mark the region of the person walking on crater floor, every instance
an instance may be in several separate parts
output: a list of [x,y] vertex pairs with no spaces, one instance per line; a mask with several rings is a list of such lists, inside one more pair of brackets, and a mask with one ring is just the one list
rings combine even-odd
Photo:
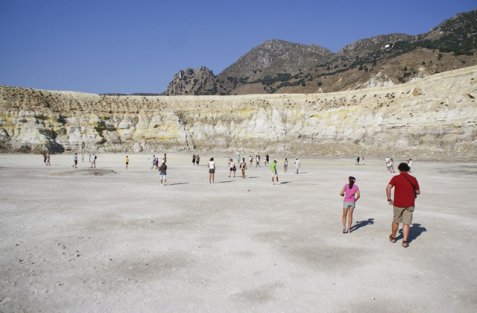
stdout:
[[355,207],[356,201],[360,198],[360,194],[359,187],[355,183],[356,179],[352,176],[348,176],[349,183],[345,185],[340,192],[340,196],[344,197],[343,204],[342,220],[343,230],[343,234],[351,233],[352,224],[353,220],[353,214]]
[[247,164],[245,158],[243,158],[241,164],[240,162],[240,166],[242,177],[243,178],[245,178],[245,173],[247,166]]
[[388,170],[388,172],[393,173],[395,173],[394,166],[394,162],[392,158],[386,157],[385,160],[386,166]]
[[[409,246],[410,225],[412,224],[413,214],[415,207],[415,200],[420,193],[420,188],[417,179],[408,173],[410,169],[407,163],[400,163],[398,169],[400,173],[392,178],[386,188],[387,202],[388,200],[389,205],[393,205],[393,219],[389,239],[392,243],[396,243],[396,234],[401,222],[403,225],[403,237],[402,246],[406,248]],[[391,197],[391,192],[394,187],[394,201]]]
[[73,156],[73,166],[71,167],[76,168],[77,168],[78,160],[78,156],[76,152],[75,152]]
[[236,175],[236,167],[235,163],[231,157],[229,160],[229,176],[227,177],[231,177],[233,171],[233,177],[237,176]]
[[294,163],[295,165],[295,171],[296,169],[295,173],[298,174],[299,174],[301,163],[298,157],[296,157],[296,159]]
[[155,156],[153,163],[153,169],[158,169],[159,165],[159,157],[157,156]]
[[276,159],[271,162],[270,163],[270,169],[272,173],[272,185],[279,184],[279,182],[277,170],[277,161]]
[[161,163],[160,167],[158,169],[160,176],[161,186],[166,186],[167,170],[167,166],[164,160],[162,160]]
[[96,168],[96,164],[97,156],[98,155],[94,154],[92,156],[91,167],[89,168]]
[[213,157],[211,158],[210,159],[208,164],[209,174],[209,183],[215,183],[215,175],[216,167],[215,162]]

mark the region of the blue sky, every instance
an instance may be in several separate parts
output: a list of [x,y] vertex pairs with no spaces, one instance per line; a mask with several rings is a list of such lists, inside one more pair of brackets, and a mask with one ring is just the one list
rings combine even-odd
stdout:
[[190,67],[208,66],[216,75],[254,47],[270,39],[280,39],[298,43],[319,45],[335,52],[353,41],[382,34],[396,33],[418,34],[426,32],[457,13],[469,11],[477,8],[476,0],[402,0],[398,1],[374,0],[363,1],[353,0],[314,1],[250,0],[237,1],[202,0],[165,1],[139,0],[0,0],[0,85],[4,85],[56,90],[68,90],[98,93],[163,92],[177,71]]

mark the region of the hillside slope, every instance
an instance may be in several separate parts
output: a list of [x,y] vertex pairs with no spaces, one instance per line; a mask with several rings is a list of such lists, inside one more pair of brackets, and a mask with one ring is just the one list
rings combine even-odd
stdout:
[[[387,34],[359,40],[346,46],[336,53],[315,45],[306,45],[277,40],[268,41],[254,48],[216,76],[208,75],[204,81],[196,81],[177,74],[171,82],[166,94],[170,95],[199,94],[224,94],[303,93],[331,92],[364,88],[368,86],[381,86],[404,83],[417,78],[473,65],[477,65],[477,10],[463,13],[445,21],[427,33],[414,36],[403,34]],[[187,69],[197,77],[201,76],[203,69]]]

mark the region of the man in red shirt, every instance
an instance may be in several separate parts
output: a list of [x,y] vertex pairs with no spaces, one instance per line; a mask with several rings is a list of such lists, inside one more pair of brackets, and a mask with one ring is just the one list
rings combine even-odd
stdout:
[[[416,178],[408,174],[410,169],[408,163],[400,163],[398,167],[400,174],[393,177],[387,186],[386,191],[388,203],[394,207],[394,214],[391,232],[389,236],[389,240],[394,243],[396,241],[396,237],[395,237],[399,227],[399,223],[403,223],[403,241],[402,246],[406,248],[410,245],[408,240],[410,229],[410,224],[412,224],[412,219],[415,203],[415,199],[420,192],[419,184]],[[391,191],[394,187],[394,202],[391,198]]]

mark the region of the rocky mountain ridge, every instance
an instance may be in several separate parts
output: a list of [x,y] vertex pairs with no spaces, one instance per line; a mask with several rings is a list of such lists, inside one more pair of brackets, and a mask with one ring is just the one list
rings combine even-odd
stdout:
[[215,94],[217,91],[216,79],[212,71],[204,67],[196,69],[192,69],[182,70],[175,75],[173,80],[178,83],[169,84],[165,94],[181,94],[200,95]]
[[398,85],[332,93],[221,96],[113,96],[68,92],[61,92],[0,86],[0,149],[7,152],[37,152],[48,150],[54,152],[77,151],[109,152],[174,151],[214,151],[246,154],[267,152],[287,156],[297,155],[347,157],[357,154],[380,157],[391,155],[401,158],[471,160],[477,159],[477,66],[438,74]]
[[[403,34],[390,34],[359,40],[334,53],[325,48],[312,45],[304,45],[277,40],[268,41],[254,48],[218,75],[208,75],[206,83],[194,82],[194,84],[208,86],[204,89],[187,87],[191,83],[176,75],[166,91],[166,95],[217,94],[227,95],[234,94],[300,93],[330,92],[356,89],[376,85],[400,84],[421,77],[477,64],[477,10],[463,13],[445,21],[427,33],[415,36]],[[186,70],[193,73],[204,71],[204,68]]]

